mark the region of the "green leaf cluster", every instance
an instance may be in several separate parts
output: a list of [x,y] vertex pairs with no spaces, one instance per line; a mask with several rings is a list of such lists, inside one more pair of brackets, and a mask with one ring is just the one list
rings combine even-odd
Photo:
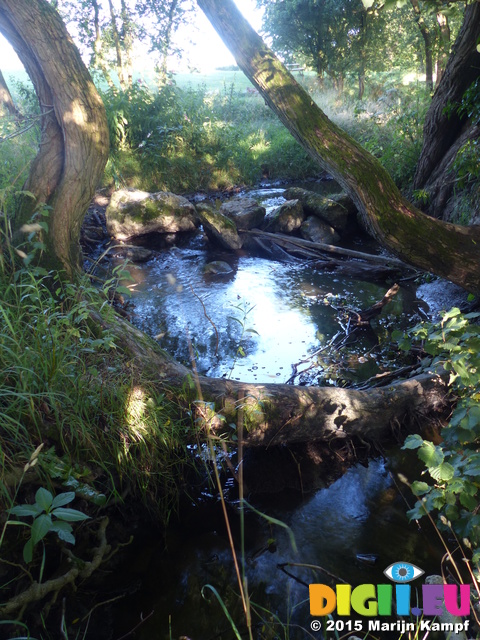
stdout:
[[65,506],[73,501],[75,497],[75,492],[65,492],[54,497],[51,492],[40,486],[35,495],[35,502],[31,504],[16,505],[9,510],[9,514],[20,517],[33,517],[33,523],[29,525],[21,521],[9,523],[30,526],[30,536],[23,549],[23,558],[26,563],[31,563],[33,556],[34,546],[44,538],[50,532],[56,533],[59,539],[75,545],[72,526],[68,523],[86,520],[90,517],[76,509],[69,508]]
[[438,371],[449,372],[449,388],[458,400],[448,425],[442,432],[443,441],[437,445],[417,435],[408,436],[403,448],[417,450],[418,456],[424,463],[431,481],[417,481],[412,484],[412,491],[418,498],[416,505],[409,513],[409,518],[418,519],[430,512],[437,512],[439,528],[443,529],[451,527],[474,551],[474,559],[480,558],[480,516],[477,512],[480,504],[480,326],[474,323],[480,317],[478,313],[462,314],[456,307],[443,315],[440,324],[423,323],[415,327],[407,334],[396,333],[397,342],[402,349],[410,349],[412,345],[420,343],[428,357],[425,362]]

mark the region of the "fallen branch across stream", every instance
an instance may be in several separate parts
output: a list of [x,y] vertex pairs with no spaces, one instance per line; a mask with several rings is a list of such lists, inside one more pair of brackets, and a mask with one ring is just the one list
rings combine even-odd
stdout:
[[328,244],[314,242],[307,240],[278,233],[274,233],[253,229],[253,230],[243,232],[249,235],[270,239],[281,246],[290,245],[312,249],[322,253],[329,253],[375,263],[405,269],[410,268],[406,264],[394,257],[381,255],[369,254]]

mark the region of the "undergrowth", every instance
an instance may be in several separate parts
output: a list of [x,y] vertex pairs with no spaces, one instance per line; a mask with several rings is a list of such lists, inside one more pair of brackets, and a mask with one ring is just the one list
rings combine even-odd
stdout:
[[[181,88],[172,83],[157,92],[144,83],[137,83],[125,93],[115,89],[104,90],[102,95],[107,111],[112,149],[105,176],[105,183],[116,187],[129,186],[154,191],[164,189],[179,193],[206,190],[225,190],[240,185],[256,185],[262,180],[300,180],[318,175],[321,171],[273,113],[255,89],[238,90],[234,84],[224,84],[222,91],[211,91],[206,84]],[[324,111],[378,158],[402,188],[407,187],[412,179],[421,144],[423,119],[427,105],[423,91],[416,87],[387,86],[384,91],[372,92],[367,100],[360,102],[352,98],[347,90],[340,99],[334,91],[321,92],[311,79],[305,79],[305,88]]]
[[[68,543],[74,541],[67,519],[78,513],[78,506],[92,518],[89,522],[96,523],[107,507],[120,508],[127,502],[137,511],[142,502],[144,511],[150,510],[155,520],[166,523],[177,506],[181,480],[187,461],[186,446],[191,434],[190,421],[183,420],[178,397],[181,391],[161,393],[154,388],[154,381],[132,364],[128,355],[116,346],[113,332],[103,327],[115,321],[109,301],[111,280],[101,289],[94,288],[85,276],[73,283],[34,264],[33,254],[43,249],[36,231],[42,228],[38,222],[28,226],[29,242],[15,247],[11,244],[8,217],[4,216],[0,233],[0,386],[0,536],[1,557],[9,557],[12,562],[7,568],[2,564],[2,603],[14,602],[15,593],[21,592],[25,577],[40,574],[39,584],[49,578],[49,570],[60,570],[49,558],[59,557],[57,545],[62,545],[62,553],[71,553]],[[40,496],[52,496],[56,521],[51,516],[44,500],[41,505],[45,513],[38,513],[32,524],[14,521],[8,514],[32,515]],[[9,192],[2,191],[0,209],[6,208]],[[23,547],[30,539],[29,553],[21,560]],[[67,499],[74,504],[74,510],[62,508]],[[81,524],[88,539],[90,525]],[[61,542],[53,536],[61,528]],[[47,214],[41,224],[49,224]]]
[[176,466],[183,458],[182,445],[184,426],[177,423],[178,408],[163,395],[158,395],[116,348],[112,334],[99,328],[91,316],[91,311],[96,310],[107,316],[111,311],[96,289],[84,281],[77,284],[65,282],[57,274],[47,273],[37,267],[14,266],[14,261],[4,253],[0,273],[0,313],[3,323],[0,341],[2,374],[0,378],[1,418],[4,427],[0,437],[1,481],[8,490],[12,472],[23,466],[39,443],[45,442],[48,458],[41,454],[37,468],[44,482],[50,482],[49,474],[56,458],[61,468],[70,469],[84,465],[91,470],[87,477],[104,493],[116,496],[127,490],[144,497],[151,503],[165,500],[166,518],[176,495]]

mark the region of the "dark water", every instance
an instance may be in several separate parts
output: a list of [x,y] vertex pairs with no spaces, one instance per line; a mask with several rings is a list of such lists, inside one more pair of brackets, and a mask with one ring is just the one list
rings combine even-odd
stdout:
[[[290,529],[291,535],[282,527],[269,524],[255,514],[247,513],[245,567],[253,609],[257,610],[255,638],[309,638],[310,628],[308,590],[304,583],[318,582],[332,585],[336,582],[320,571],[294,566],[286,567],[298,580],[287,575],[277,566],[283,563],[314,564],[353,584],[388,582],[382,571],[395,561],[411,562],[428,572],[437,573],[443,551],[428,523],[420,530],[416,523],[409,523],[405,515],[405,504],[394,483],[397,465],[404,466],[405,462],[394,457],[389,463],[371,461],[367,468],[360,466],[351,469],[334,484],[305,499],[278,497],[255,504],[257,508],[284,522]],[[238,587],[227,537],[218,505],[200,511],[170,532],[166,551],[155,545],[146,545],[140,553],[142,557],[140,570],[136,573],[134,563],[129,566],[133,579],[140,578],[140,589],[129,598],[128,611],[124,608],[116,620],[118,635],[132,624],[132,612],[154,613],[136,633],[142,640],[186,637],[197,640],[235,637],[224,614],[208,585],[215,587],[241,632],[245,632]],[[356,554],[373,554],[378,558],[373,566],[359,562]],[[238,517],[231,513],[232,528],[238,531]],[[413,504],[408,489],[404,488],[405,497]],[[237,552],[240,546],[238,534],[236,538]],[[202,598],[202,588],[208,599]],[[291,545],[294,537],[296,549]]]
[[[132,289],[136,323],[179,360],[190,364],[190,342],[199,372],[212,376],[224,376],[251,382],[286,382],[292,375],[291,365],[305,359],[344,329],[342,308],[364,309],[381,299],[390,285],[340,277],[319,272],[302,263],[277,262],[244,254],[235,255],[212,250],[200,236],[185,247],[169,249],[143,267],[129,267],[135,280]],[[393,481],[399,468],[404,471],[412,464],[396,454],[386,462],[374,460],[366,467],[353,468],[331,486],[307,497],[280,494],[255,502],[256,508],[286,523],[296,541],[296,551],[285,528],[270,523],[255,514],[247,513],[244,565],[251,596],[257,610],[255,638],[295,638],[321,637],[311,633],[307,587],[278,569],[279,563],[292,562],[317,565],[353,584],[386,582],[382,571],[395,561],[407,561],[437,573],[441,554],[432,531],[421,532],[416,524],[407,523],[405,503]],[[115,632],[118,637],[133,627],[142,615],[153,613],[134,634],[143,640],[187,637],[196,640],[234,637],[231,627],[209,587],[202,598],[202,588],[210,584],[219,592],[241,633],[245,632],[232,558],[218,501],[213,498],[191,512],[167,533],[167,548],[148,539],[118,580],[138,585],[127,601],[115,614]],[[407,323],[415,307],[415,292],[404,287],[375,323],[373,332],[363,332],[336,360],[324,357],[316,371],[320,381],[332,379],[364,379],[393,364],[388,351],[389,330]],[[293,566],[289,570],[305,583],[326,581],[323,573]],[[205,274],[205,264],[221,259],[231,265],[231,274]],[[271,209],[282,201],[281,189],[255,192]],[[377,561],[372,566],[359,561],[356,554],[375,554]],[[233,505],[230,512],[234,529],[239,529],[239,513]],[[402,491],[413,507],[411,494],[405,486]],[[237,551],[241,538],[236,534]],[[262,616],[266,622],[262,632]]]

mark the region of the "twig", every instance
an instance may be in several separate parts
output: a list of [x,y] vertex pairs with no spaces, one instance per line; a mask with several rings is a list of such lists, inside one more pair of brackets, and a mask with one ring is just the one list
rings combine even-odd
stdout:
[[42,599],[48,594],[52,592],[57,592],[65,586],[74,582],[78,576],[84,579],[89,577],[98,568],[109,549],[106,538],[106,528],[108,524],[108,518],[106,517],[101,520],[97,536],[99,540],[99,546],[94,551],[93,559],[89,562],[82,563],[81,568],[79,563],[62,576],[47,581],[43,583],[34,582],[28,589],[14,597],[0,607],[0,617],[5,616],[32,603]]
[[90,617],[94,610],[100,607],[114,602],[125,597],[127,595],[125,594],[121,594],[119,595],[114,597],[96,604],[92,607],[88,613],[82,617],[81,621],[83,622],[85,620]]
[[118,640],[123,640],[128,637],[132,635],[140,626],[154,614],[154,610],[152,610],[146,617],[142,618],[141,619],[139,623],[132,629],[128,632],[119,638],[116,639]]
[[0,144],[8,140],[12,139],[21,135],[29,130],[35,126],[37,120],[42,118],[50,113],[54,111],[54,109],[50,109],[50,110],[43,113],[37,116],[33,116],[30,120],[31,120],[30,124],[22,129],[0,138]]
[[216,337],[216,346],[214,355],[216,357],[218,353],[219,341],[219,335],[216,326],[212,320],[207,313],[206,308],[202,300],[195,292],[192,285],[190,283],[190,288],[192,292],[193,295],[198,299],[201,304],[203,308],[204,314],[207,320],[210,322],[214,329]]

